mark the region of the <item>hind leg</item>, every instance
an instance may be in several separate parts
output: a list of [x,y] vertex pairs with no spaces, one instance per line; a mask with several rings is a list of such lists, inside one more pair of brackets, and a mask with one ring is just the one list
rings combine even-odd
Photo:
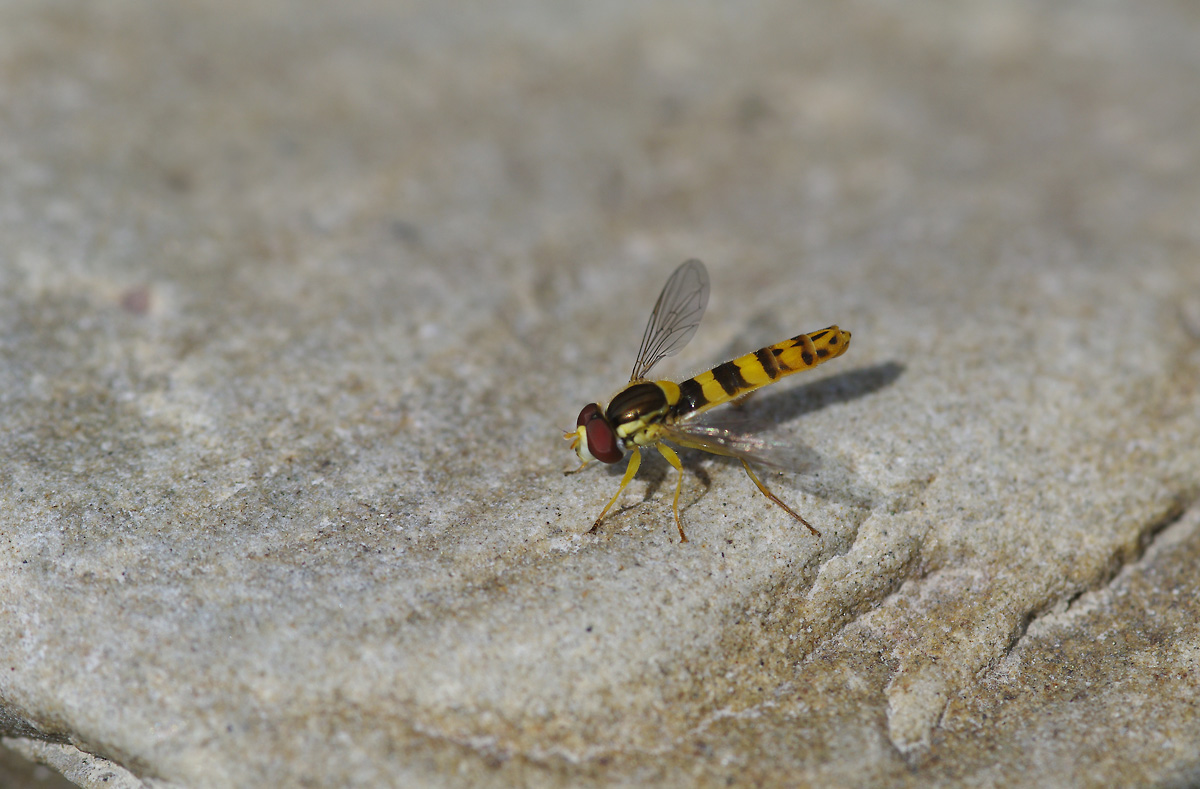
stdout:
[[743,467],[750,478],[764,495],[807,527],[815,536],[820,537],[820,532],[768,490],[765,486],[752,471],[746,461],[742,459]]

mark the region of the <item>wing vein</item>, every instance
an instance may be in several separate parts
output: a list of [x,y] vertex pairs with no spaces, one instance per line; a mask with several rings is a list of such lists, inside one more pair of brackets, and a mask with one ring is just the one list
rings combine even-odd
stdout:
[[690,340],[695,333],[706,308],[709,295],[709,279],[703,263],[696,259],[690,259],[679,266],[668,280],[658,298],[645,330],[631,376],[629,381],[642,380],[659,361],[680,351]]

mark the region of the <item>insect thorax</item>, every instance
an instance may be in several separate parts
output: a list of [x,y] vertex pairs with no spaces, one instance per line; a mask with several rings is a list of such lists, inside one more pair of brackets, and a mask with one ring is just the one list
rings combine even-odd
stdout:
[[609,404],[606,413],[606,417],[620,439],[628,446],[632,444],[643,445],[654,442],[656,431],[650,429],[662,422],[670,407],[669,393],[660,383],[642,381],[631,384],[616,395]]

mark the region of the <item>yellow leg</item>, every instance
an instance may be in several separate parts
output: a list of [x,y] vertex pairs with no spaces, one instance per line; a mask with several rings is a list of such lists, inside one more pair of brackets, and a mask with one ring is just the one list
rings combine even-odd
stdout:
[[764,495],[807,527],[815,536],[820,537],[821,533],[817,530],[802,517],[791,509],[767,489],[764,485],[752,471],[744,459],[742,461],[744,469],[750,478]]
[[681,524],[678,508],[679,499],[681,491],[683,472],[682,465],[676,452],[665,444],[659,443],[655,445],[658,450],[663,456],[677,471],[677,487],[674,499],[673,508],[674,516],[682,543],[688,541]]
[[623,477],[618,490],[606,506],[589,531],[589,533],[595,532],[598,528],[605,515],[615,503],[623,490],[633,478],[637,471],[640,465],[640,448],[635,447],[629,457],[627,469]]

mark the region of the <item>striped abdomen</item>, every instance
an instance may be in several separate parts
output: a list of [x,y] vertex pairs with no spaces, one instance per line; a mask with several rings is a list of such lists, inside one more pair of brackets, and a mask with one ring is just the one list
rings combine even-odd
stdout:
[[836,325],[808,334],[802,334],[729,361],[679,384],[680,396],[670,409],[670,418],[677,420],[727,402],[791,374],[814,367],[824,361],[840,356],[848,347],[851,336],[850,332],[840,330]]

